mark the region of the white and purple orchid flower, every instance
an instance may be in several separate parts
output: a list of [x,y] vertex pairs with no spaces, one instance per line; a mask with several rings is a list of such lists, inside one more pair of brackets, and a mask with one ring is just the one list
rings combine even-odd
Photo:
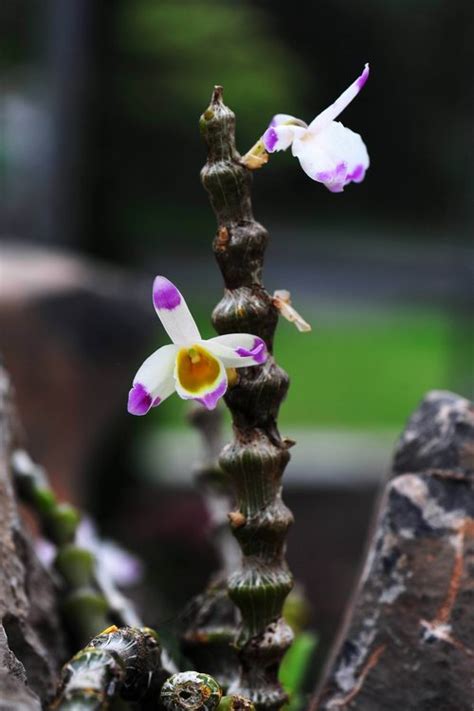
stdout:
[[358,94],[365,84],[369,75],[369,66],[367,63],[362,73],[339,97],[336,101],[323,111],[308,125],[293,116],[282,114],[275,115],[262,138],[265,149],[268,153],[287,149],[291,146],[293,155],[299,159],[301,166],[307,175],[314,180],[323,183],[332,193],[342,192],[345,186],[351,182],[360,183],[364,178],[369,162],[367,149],[361,137],[335,120],[340,114]]
[[161,347],[145,360],[134,378],[128,401],[128,412],[135,415],[145,415],[151,408],[160,404],[175,391],[183,399],[197,400],[208,409],[214,409],[218,401],[226,392],[228,385],[227,369],[253,366],[263,364],[267,357],[266,345],[262,339],[249,334],[238,333],[225,335],[203,340],[186,303],[178,289],[164,276],[156,276],[153,287],[153,305],[172,343]]

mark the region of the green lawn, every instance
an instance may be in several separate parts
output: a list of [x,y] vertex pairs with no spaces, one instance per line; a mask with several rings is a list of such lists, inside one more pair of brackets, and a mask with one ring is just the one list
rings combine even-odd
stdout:
[[319,325],[317,314],[313,320],[313,332],[302,335],[285,323],[281,325],[276,344],[276,352],[279,362],[291,374],[292,384],[287,400],[282,409],[282,424],[287,424],[364,428],[400,428],[421,397],[429,389],[454,387],[449,381],[451,353],[450,324],[442,312],[397,310],[382,313],[375,318],[362,313],[349,319],[339,318],[332,325],[326,321]]

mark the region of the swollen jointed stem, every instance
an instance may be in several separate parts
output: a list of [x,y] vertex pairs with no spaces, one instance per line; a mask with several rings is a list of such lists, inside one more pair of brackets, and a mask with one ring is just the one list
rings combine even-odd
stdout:
[[235,116],[222,100],[222,88],[216,87],[210,105],[201,118],[201,130],[208,147],[208,160],[201,173],[202,182],[209,195],[219,228],[214,243],[214,252],[223,276],[225,288],[224,297],[214,310],[213,323],[218,333],[249,332],[263,339],[270,355],[262,366],[240,370],[237,383],[227,391],[225,399],[233,418],[234,441],[225,448],[220,458],[221,465],[232,477],[236,492],[239,511],[231,516],[231,524],[242,551],[242,565],[228,580],[229,595],[241,611],[242,625],[239,641],[239,653],[242,666],[238,689],[231,689],[247,696],[261,709],[278,709],[287,699],[278,681],[279,662],[292,640],[292,632],[281,616],[284,601],[292,586],[292,578],[285,560],[285,538],[293,517],[281,499],[281,478],[289,457],[287,444],[280,436],[277,426],[278,409],[288,389],[288,376],[276,363],[272,354],[273,338],[279,315],[271,297],[262,284],[263,260],[269,233],[253,218],[250,194],[252,173],[242,164],[235,147]]

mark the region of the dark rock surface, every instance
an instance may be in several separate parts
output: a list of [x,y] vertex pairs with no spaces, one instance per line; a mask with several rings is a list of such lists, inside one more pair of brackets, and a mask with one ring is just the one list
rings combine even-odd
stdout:
[[396,447],[393,469],[395,474],[436,468],[454,470],[474,473],[474,414],[472,402],[448,391],[431,391],[426,396],[411,417]]
[[10,454],[13,434],[12,429],[14,420],[9,379],[0,365],[0,598],[0,711],[13,711],[40,710],[42,701],[50,698],[60,665],[66,658],[65,645],[57,614],[55,590],[49,575],[38,561],[32,549],[30,537],[19,516],[10,473]]
[[472,476],[474,444],[474,411],[468,401],[452,393],[434,392],[428,394],[409,421],[396,449],[393,478],[386,485],[372,534],[365,564],[348,617],[344,624],[322,682],[310,709],[317,710],[347,709],[360,711],[472,711],[474,704],[473,672],[474,662],[474,480]]

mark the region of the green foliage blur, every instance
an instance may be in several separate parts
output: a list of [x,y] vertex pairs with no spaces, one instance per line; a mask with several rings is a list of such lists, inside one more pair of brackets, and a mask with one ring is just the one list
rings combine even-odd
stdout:
[[[189,132],[190,119],[204,104],[214,84],[223,84],[235,106],[246,107],[239,113],[239,140],[250,143],[275,113],[275,106],[292,107],[295,112],[301,109],[301,89],[306,79],[304,68],[291,49],[280,43],[270,27],[265,13],[249,4],[223,2],[219,0],[202,0],[198,2],[174,2],[170,0],[158,3],[153,0],[122,2],[117,18],[117,43],[120,51],[135,59],[122,76],[125,109],[138,121],[156,126],[157,121],[175,137],[177,131]],[[137,63],[142,71],[137,72]]]

